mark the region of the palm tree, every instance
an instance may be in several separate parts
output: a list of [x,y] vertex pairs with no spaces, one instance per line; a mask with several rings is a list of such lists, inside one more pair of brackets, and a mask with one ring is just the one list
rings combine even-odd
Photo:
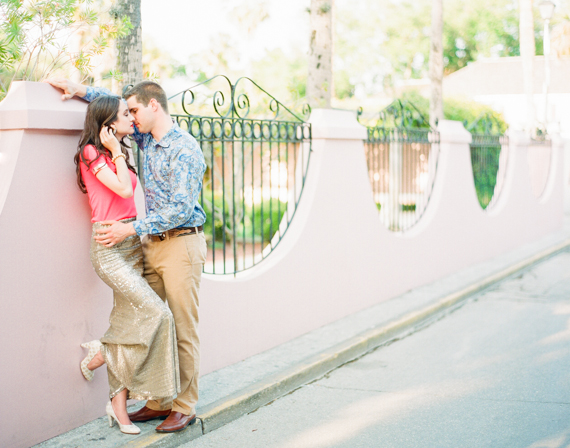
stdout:
[[429,71],[431,83],[430,108],[430,125],[435,128],[437,122],[444,118],[443,111],[443,91],[442,87],[443,75],[443,0],[432,0],[432,20]]
[[130,33],[126,36],[117,38],[116,43],[118,57],[117,68],[123,75],[123,85],[135,84],[143,80],[142,48],[141,6],[141,0],[116,0],[116,10],[119,17],[125,16],[129,18],[133,27]]
[[333,43],[332,38],[332,30],[333,0],[311,0],[310,13],[310,18],[311,25],[309,63],[307,86],[307,96],[309,104],[313,107],[324,108],[330,108],[333,85],[332,66]]

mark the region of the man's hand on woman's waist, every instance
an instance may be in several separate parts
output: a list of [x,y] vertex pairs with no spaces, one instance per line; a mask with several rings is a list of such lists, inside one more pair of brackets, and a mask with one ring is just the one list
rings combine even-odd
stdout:
[[128,236],[135,235],[136,233],[134,228],[132,222],[126,223],[115,221],[102,221],[101,224],[111,226],[102,229],[98,229],[95,231],[99,234],[94,237],[95,241],[107,247],[111,247],[124,241]]

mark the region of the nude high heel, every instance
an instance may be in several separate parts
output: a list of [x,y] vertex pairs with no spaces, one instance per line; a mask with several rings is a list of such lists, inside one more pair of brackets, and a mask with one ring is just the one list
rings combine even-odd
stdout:
[[81,371],[86,380],[92,381],[94,376],[94,371],[88,369],[87,366],[89,363],[95,356],[99,351],[102,345],[98,339],[93,341],[81,344],[82,348],[88,349],[88,353],[86,357],[81,361],[80,365]]
[[113,427],[115,421],[119,424],[120,431],[126,434],[131,434],[135,435],[140,433],[140,428],[134,424],[126,425],[121,424],[115,414],[111,401],[109,401],[106,406],[106,411],[108,418],[110,427]]

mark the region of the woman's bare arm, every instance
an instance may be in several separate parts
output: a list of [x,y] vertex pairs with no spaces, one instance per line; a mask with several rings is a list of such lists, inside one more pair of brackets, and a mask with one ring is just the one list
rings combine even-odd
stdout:
[[[97,179],[104,185],[118,195],[124,198],[128,198],[133,196],[133,192],[132,183],[126,161],[122,156],[115,160],[115,164],[117,172],[116,174],[108,167],[104,167],[96,173]],[[100,132],[101,143],[111,152],[113,157],[122,154],[119,143],[109,128],[105,127]]]

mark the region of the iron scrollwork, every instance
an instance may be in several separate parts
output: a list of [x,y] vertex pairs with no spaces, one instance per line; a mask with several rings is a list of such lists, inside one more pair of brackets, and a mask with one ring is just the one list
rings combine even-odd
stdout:
[[[289,114],[294,121],[305,122],[308,118],[312,108],[307,104],[303,105],[300,114],[294,112],[282,103],[251,79],[247,77],[241,77],[233,84],[229,78],[224,75],[217,75],[182,91],[167,99],[172,100],[181,94],[181,104],[183,111],[189,116],[197,115],[190,112],[189,107],[194,104],[196,100],[195,89],[201,86],[206,85],[218,78],[223,78],[228,84],[229,92],[224,93],[222,90],[216,90],[213,94],[212,99],[212,103],[215,113],[221,118],[233,118],[244,119],[249,117],[251,110],[251,104],[250,99],[247,93],[238,91],[242,85],[247,82],[268,98],[269,102],[269,111],[274,115],[269,119],[274,120],[279,120],[284,113]],[[225,103],[228,96],[229,102]]]
[[[380,111],[374,127],[419,129],[420,128],[431,129],[429,122],[414,104],[408,101],[398,99],[389,104],[388,106]],[[359,107],[356,112],[357,120],[363,124],[361,121],[364,117],[363,107]]]
[[122,98],[124,98],[126,94],[134,85],[132,84],[127,84],[129,85],[125,85],[122,90]]
[[478,117],[471,124],[463,123],[469,132],[473,134],[492,135],[502,135],[504,132],[504,126],[497,118],[493,113],[485,112]]
[[219,75],[184,90],[169,98],[182,101],[182,113],[171,114],[180,127],[194,137],[201,147],[207,165],[200,201],[208,217],[204,229],[211,257],[204,266],[204,272],[212,274],[236,274],[262,262],[282,240],[294,216],[303,191],[312,151],[311,124],[306,121],[310,112],[308,105],[303,107],[302,113],[295,113],[249,78],[241,77],[234,84],[225,75]]

